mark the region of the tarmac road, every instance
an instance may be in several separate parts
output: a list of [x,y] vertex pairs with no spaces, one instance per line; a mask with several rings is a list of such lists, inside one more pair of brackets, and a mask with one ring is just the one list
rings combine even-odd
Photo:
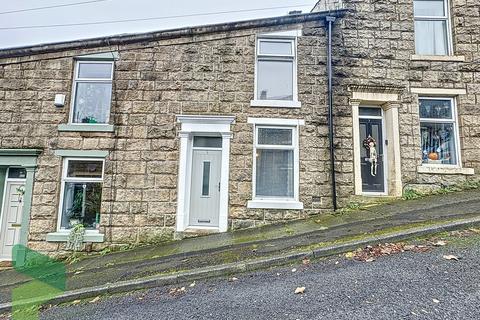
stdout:
[[[102,298],[99,302],[49,308],[42,312],[42,319],[106,319],[284,319],[472,319],[480,319],[480,243],[474,241],[461,246],[444,246],[425,253],[406,252],[382,257],[373,262],[359,262],[337,257],[304,265],[300,263],[295,266],[277,268],[259,272],[235,275],[239,280],[213,279],[197,282],[193,288],[185,282],[185,293],[169,294],[170,287],[157,288],[124,296]],[[446,254],[453,254],[461,258],[458,262],[442,258]],[[306,286],[305,294],[294,294],[295,288]]]

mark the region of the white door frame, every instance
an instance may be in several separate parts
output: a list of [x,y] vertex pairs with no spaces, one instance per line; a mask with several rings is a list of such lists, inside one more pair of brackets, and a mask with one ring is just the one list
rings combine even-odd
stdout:
[[[0,226],[0,233],[2,232],[3,224],[3,220],[5,216],[7,200],[7,194],[9,190],[8,185],[9,187],[9,183],[23,183],[23,184],[25,188],[26,182],[26,178],[8,178],[9,170],[14,167],[8,167],[6,171],[5,180],[3,188],[3,195],[1,203]],[[0,261],[6,261],[1,257],[0,257]],[[1,242],[0,242],[0,246],[2,246]],[[1,235],[0,237],[0,241],[1,241]],[[10,261],[11,259],[6,260]],[[23,215],[23,211],[22,209],[22,213]],[[22,216],[22,220],[23,222],[23,218]]]
[[[211,116],[189,115],[177,115],[177,122],[181,123],[181,131],[179,132],[180,146],[177,194],[176,231],[179,232],[185,231],[187,228],[213,230],[221,232],[226,232],[228,228],[228,200],[230,141],[232,136],[230,126],[235,120],[235,116]],[[197,135],[208,136],[222,136],[221,184],[219,204],[219,227],[190,227],[189,223],[191,178],[193,145],[193,137]]]
[[353,89],[350,105],[352,108],[352,127],[353,135],[354,167],[355,195],[367,195],[376,196],[372,193],[364,194],[362,191],[362,186],[360,158],[361,148],[359,126],[359,110],[360,106],[378,106],[382,108],[383,112],[383,120],[384,140],[388,140],[388,145],[384,147],[384,153],[387,157],[384,162],[385,172],[388,174],[386,187],[388,187],[388,196],[401,196],[403,191],[402,186],[400,142],[399,117],[399,109],[401,104],[399,101],[399,93],[370,92],[368,87]]

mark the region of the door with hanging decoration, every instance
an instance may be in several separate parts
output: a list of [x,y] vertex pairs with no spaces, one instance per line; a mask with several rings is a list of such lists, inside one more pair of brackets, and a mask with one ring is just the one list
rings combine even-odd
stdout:
[[361,154],[361,165],[362,187],[362,192],[370,192],[381,193],[385,192],[384,159],[384,144],[382,128],[382,119],[376,119],[360,118],[360,132]]

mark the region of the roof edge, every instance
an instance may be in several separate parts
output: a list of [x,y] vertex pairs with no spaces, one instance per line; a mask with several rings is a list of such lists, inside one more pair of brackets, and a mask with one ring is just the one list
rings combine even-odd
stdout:
[[28,46],[0,49],[0,59],[11,58],[76,49],[83,49],[115,45],[121,45],[139,42],[178,38],[206,34],[264,27],[293,24],[314,21],[329,16],[342,17],[347,10],[343,9],[342,10],[306,13],[248,20],[222,23],[178,28],[151,32],[132,34],[124,34],[93,38]]

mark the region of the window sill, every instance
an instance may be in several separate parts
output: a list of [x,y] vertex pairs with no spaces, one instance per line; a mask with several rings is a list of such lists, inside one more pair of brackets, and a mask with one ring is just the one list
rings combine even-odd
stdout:
[[[67,242],[69,234],[69,232],[67,231],[60,231],[58,232],[48,233],[46,239],[47,242]],[[94,231],[86,231],[84,238],[84,243],[100,243],[104,242],[104,234]]]
[[409,60],[416,61],[436,61],[455,62],[465,62],[465,56],[461,56],[437,55],[412,55]]
[[274,100],[251,100],[250,102],[250,106],[253,107],[271,107],[290,108],[301,108],[301,102],[297,101]]
[[418,173],[429,174],[436,174],[457,175],[474,175],[475,173],[473,168],[461,168],[456,166],[440,165],[432,165],[424,164],[426,165],[419,166],[417,167],[417,171]]
[[88,132],[114,132],[114,126],[109,124],[62,124],[58,125],[58,131],[63,131]]
[[303,203],[298,201],[278,200],[250,200],[247,204],[247,208],[270,209],[295,209],[299,210],[303,209]]

